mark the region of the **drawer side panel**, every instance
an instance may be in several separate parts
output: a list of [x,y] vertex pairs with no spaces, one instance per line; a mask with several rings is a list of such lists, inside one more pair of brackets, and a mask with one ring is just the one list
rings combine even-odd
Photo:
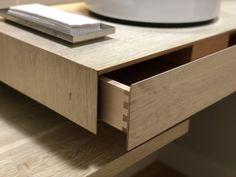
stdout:
[[128,113],[129,97],[129,92],[130,88],[129,87],[110,79],[105,77],[101,77],[100,79],[99,92],[99,112],[98,117],[104,122],[122,131],[127,132]]

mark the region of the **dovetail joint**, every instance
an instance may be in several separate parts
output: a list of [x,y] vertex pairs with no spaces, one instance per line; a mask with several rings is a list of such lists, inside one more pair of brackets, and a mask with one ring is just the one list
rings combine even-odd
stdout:
[[122,131],[127,133],[128,127],[128,123],[129,115],[128,117],[129,113],[129,93],[128,91],[124,91],[124,96],[125,94],[126,99],[123,104],[124,111],[123,112],[123,124],[124,122],[122,129]]

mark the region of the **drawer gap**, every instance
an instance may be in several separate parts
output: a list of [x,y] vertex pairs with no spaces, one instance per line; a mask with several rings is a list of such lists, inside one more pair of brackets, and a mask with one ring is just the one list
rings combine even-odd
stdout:
[[235,32],[230,35],[229,46],[233,46],[236,45],[236,32]]
[[105,75],[107,77],[117,81],[126,85],[131,86],[132,84],[150,77],[155,76],[162,73],[167,71],[185,64],[191,61],[192,47],[192,46],[185,48],[156,58],[143,62],[124,68],[114,71]]

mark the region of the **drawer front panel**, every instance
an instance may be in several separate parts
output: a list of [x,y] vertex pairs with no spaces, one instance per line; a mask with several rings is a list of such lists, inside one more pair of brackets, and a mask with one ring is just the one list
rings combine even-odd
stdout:
[[215,103],[236,90],[236,46],[224,50],[187,64],[134,84],[131,86],[130,97],[128,139],[128,149],[131,149],[141,144],[165,130],[186,119],[192,115]]

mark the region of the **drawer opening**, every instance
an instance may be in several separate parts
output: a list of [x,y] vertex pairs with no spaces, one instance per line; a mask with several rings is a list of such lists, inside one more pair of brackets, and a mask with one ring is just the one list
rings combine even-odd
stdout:
[[236,32],[235,32],[230,35],[229,46],[233,46],[236,45]]
[[134,83],[159,74],[167,71],[185,64],[192,61],[191,60],[192,50],[192,46],[186,48],[167,54],[163,55],[154,59],[143,62],[124,68],[114,71],[105,75],[107,77],[124,84],[130,86]]

